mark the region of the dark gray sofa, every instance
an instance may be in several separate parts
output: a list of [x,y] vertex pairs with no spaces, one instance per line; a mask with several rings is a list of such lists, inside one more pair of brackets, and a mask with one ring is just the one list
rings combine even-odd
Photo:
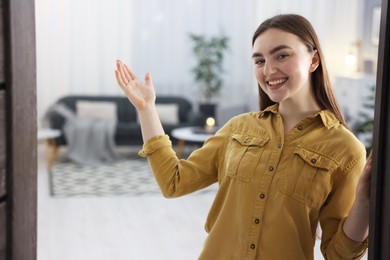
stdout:
[[[76,105],[77,101],[102,102],[112,102],[116,104],[117,112],[117,121],[115,135],[115,143],[118,145],[140,145],[143,143],[140,126],[137,120],[137,115],[135,109],[126,97],[122,96],[81,96],[69,95],[71,96],[66,96],[58,100],[57,103],[61,103],[67,106],[68,108],[76,113]],[[163,124],[165,132],[169,135],[174,128],[182,127],[194,125],[194,117],[191,103],[187,99],[176,96],[157,96],[156,101],[156,105],[161,104],[176,104],[178,108],[178,124]],[[62,130],[65,123],[65,117],[54,111],[47,114],[47,120],[50,128]],[[63,135],[55,139],[57,145],[67,145],[66,137]],[[175,144],[177,140],[171,137],[171,139]]]

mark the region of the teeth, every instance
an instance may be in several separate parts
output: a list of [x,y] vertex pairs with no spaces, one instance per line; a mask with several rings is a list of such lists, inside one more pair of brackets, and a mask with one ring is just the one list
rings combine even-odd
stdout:
[[271,85],[275,85],[283,83],[287,80],[285,79],[277,79],[279,80],[268,81],[268,84]]

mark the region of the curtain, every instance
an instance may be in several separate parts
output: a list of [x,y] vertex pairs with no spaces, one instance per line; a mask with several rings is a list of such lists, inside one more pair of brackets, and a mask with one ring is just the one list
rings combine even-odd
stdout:
[[200,98],[200,89],[194,81],[191,69],[195,63],[189,33],[201,34],[213,36],[223,33],[230,38],[230,47],[227,53],[224,65],[225,70],[222,93],[217,99],[218,106],[224,106],[247,103],[255,110],[257,105],[257,85],[254,79],[251,60],[251,37],[259,23],[274,14],[295,12],[304,15],[312,22],[318,33],[324,49],[331,75],[343,71],[344,58],[351,43],[360,39],[360,0],[347,1],[327,0],[277,0],[273,1],[257,0],[115,0],[108,1],[84,0],[36,0],[37,75],[38,117],[42,116],[45,110],[60,97],[71,94],[102,95],[123,95],[115,80],[114,72],[116,59],[121,59],[129,65],[141,80],[147,71],[151,72],[155,86],[157,95],[180,95],[187,98],[196,105]]

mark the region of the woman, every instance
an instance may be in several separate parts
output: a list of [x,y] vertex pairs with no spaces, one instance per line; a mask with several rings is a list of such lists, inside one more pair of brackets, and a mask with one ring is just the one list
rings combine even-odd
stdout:
[[259,87],[261,111],[242,114],[232,119],[225,125],[199,149],[193,152],[187,160],[178,160],[168,138],[164,133],[154,105],[155,95],[150,73],[145,75],[145,84],[141,83],[127,66],[118,60],[116,75],[119,84],[138,111],[145,145],[139,155],[147,156],[155,177],[165,197],[176,197],[196,191],[218,181],[220,185],[205,225],[208,236],[199,259],[313,259],[313,252],[318,222],[322,229],[321,251],[326,259],[358,259],[364,254],[367,247],[369,204],[369,185],[371,169],[371,155],[364,168],[366,160],[364,147],[348,129],[331,90],[321,48],[315,32],[310,23],[299,15],[290,14],[275,16],[263,22],[256,31],[253,38],[253,56],[254,71]]

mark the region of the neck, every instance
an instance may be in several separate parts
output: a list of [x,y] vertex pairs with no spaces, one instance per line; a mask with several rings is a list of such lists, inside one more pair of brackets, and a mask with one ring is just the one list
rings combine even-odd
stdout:
[[281,114],[284,119],[289,118],[298,118],[302,119],[310,115],[312,115],[320,111],[321,111],[321,109],[319,105],[315,102],[300,103],[296,103],[287,101],[283,101],[285,102],[279,103],[279,113]]
[[278,111],[281,116],[283,120],[285,135],[300,121],[308,116],[313,115],[317,113],[321,110],[320,106],[313,100],[310,102],[297,102],[295,103],[287,100],[279,103],[279,107]]
[[291,119],[297,123],[301,120],[306,117],[314,114],[322,110],[315,98],[313,91],[311,86],[307,86],[309,87],[305,88],[293,98],[291,97],[279,103],[279,112],[285,121]]

